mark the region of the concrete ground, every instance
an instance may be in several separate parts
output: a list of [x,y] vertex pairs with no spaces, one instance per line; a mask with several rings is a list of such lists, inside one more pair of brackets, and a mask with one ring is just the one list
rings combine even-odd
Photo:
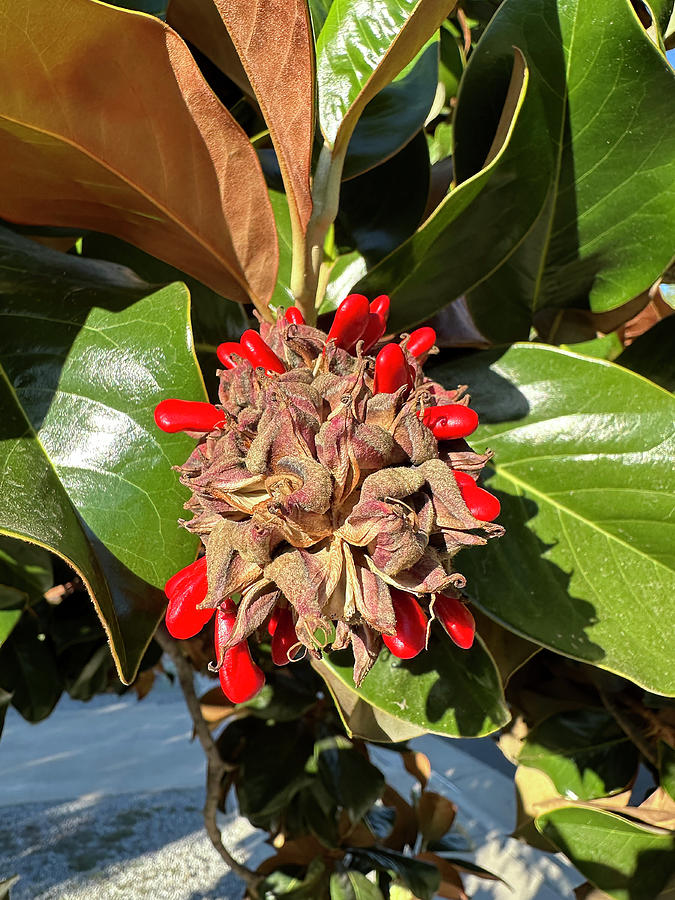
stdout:
[[[102,696],[85,705],[64,697],[49,720],[32,727],[9,709],[0,748],[0,880],[16,873],[21,877],[11,892],[12,900],[232,900],[242,896],[240,882],[231,875],[203,832],[201,812],[205,766],[200,746],[190,741],[191,724],[178,688],[163,680],[140,704],[133,696]],[[582,880],[562,859],[536,851],[505,836],[512,830],[515,805],[509,767],[491,741],[451,741],[429,736],[412,743],[430,757],[434,769],[430,788],[448,796],[459,808],[458,822],[478,847],[475,861],[501,875],[509,886],[467,878],[467,892],[477,900],[573,900],[573,887]],[[241,860],[259,861],[268,852],[261,835],[234,813],[221,818],[226,842]],[[412,784],[394,754],[377,748],[374,760],[403,793]]]

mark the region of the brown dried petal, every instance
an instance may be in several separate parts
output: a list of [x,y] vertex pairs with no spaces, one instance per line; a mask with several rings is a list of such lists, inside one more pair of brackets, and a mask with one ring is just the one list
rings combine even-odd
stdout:
[[425,481],[425,477],[420,469],[404,467],[397,467],[379,470],[370,475],[364,480],[361,491],[361,500],[374,499],[403,499],[419,491]]
[[360,686],[377,659],[382,645],[382,640],[379,634],[368,626],[364,625],[352,629],[352,638],[351,642],[355,660],[353,674],[353,678],[356,688]]
[[431,460],[422,464],[418,470],[423,476],[429,487],[429,492],[434,508],[437,526],[441,528],[460,529],[480,528],[481,523],[473,517],[463,499],[458,485],[448,465],[440,460]]
[[261,579],[253,584],[244,592],[238,605],[235,624],[229,638],[220,648],[223,653],[240,642],[246,639],[263,624],[271,613],[279,598],[280,592],[265,579]]
[[207,596],[200,608],[208,608],[216,606],[223,600],[232,594],[241,592],[260,578],[262,571],[261,567],[245,559],[232,545],[232,527],[235,523],[223,519],[211,532],[207,541],[207,569],[208,591]]
[[368,568],[360,565],[356,568],[360,589],[357,599],[357,609],[367,623],[371,625],[379,632],[386,634],[394,634],[396,629],[396,620],[389,588],[384,580]]

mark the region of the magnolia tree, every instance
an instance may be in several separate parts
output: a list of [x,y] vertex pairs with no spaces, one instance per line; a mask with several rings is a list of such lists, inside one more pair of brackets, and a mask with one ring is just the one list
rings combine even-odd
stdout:
[[[669,282],[675,237],[675,76],[665,57],[673,4],[668,0],[379,0],[170,0],[107,5],[96,0],[0,0],[0,271],[1,277],[0,716],[10,704],[33,723],[48,716],[64,690],[77,699],[132,686],[143,696],[169,656],[208,761],[204,824],[213,843],[251,898],[466,898],[463,874],[499,877],[480,868],[453,825],[454,805],[428,788],[429,764],[406,743],[427,732],[458,738],[493,735],[516,766],[517,836],[543,849],[563,851],[587,880],[577,895],[653,900],[673,882],[675,772],[672,473],[675,344]],[[242,814],[269,834],[271,856],[254,872],[231,856],[215,820],[232,791]],[[391,747],[416,779],[417,789],[404,799],[369,759],[368,741]],[[198,698],[193,672],[212,675],[214,688]]]

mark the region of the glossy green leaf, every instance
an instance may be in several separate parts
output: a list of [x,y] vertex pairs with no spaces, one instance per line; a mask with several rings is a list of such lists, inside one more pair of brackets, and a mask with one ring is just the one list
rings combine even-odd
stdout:
[[385,786],[384,775],[362,755],[348,739],[340,736],[323,738],[315,746],[314,752],[318,773],[326,789],[337,804],[346,810],[352,822],[358,822],[380,797]]
[[304,877],[289,875],[280,870],[274,872],[267,876],[257,888],[259,896],[267,900],[275,900],[280,897],[286,900],[314,900],[322,895],[322,889],[328,879],[324,862],[317,858],[310,863]]
[[573,864],[590,882],[616,900],[655,900],[675,872],[675,835],[660,830],[641,826],[618,815],[597,809],[564,807],[540,816],[534,821],[538,830],[567,856]]
[[385,163],[360,176],[341,184],[340,207],[336,221],[336,241],[345,240],[363,256],[368,265],[374,265],[411,235],[421,222],[426,207],[429,190],[429,158],[425,135],[420,131],[403,149]]
[[383,896],[377,885],[370,881],[362,873],[353,871],[332,873],[330,883],[330,900],[384,900]]
[[292,260],[292,231],[290,213],[286,195],[282,192],[270,190],[269,194],[276,225],[279,244],[279,264],[275,288],[269,304],[274,307],[286,308],[295,304],[290,287]]
[[481,736],[495,731],[509,720],[497,671],[492,660],[479,641],[468,651],[460,650],[439,630],[434,629],[428,649],[409,661],[398,660],[384,649],[359,689],[353,685],[351,654],[345,651],[324,656],[323,664],[331,669],[347,687],[368,703],[410,726],[449,736]]
[[343,178],[349,179],[374,167],[400,150],[422,128],[434,102],[438,81],[439,55],[439,37],[435,34],[393,81],[379,92],[366,106],[357,123],[349,143],[343,171]]
[[351,851],[355,860],[362,866],[370,866],[376,870],[383,870],[391,872],[404,886],[409,888],[418,900],[432,900],[440,885],[440,873],[435,866],[391,850],[357,849]]
[[675,392],[675,315],[671,315],[659,322],[638,338],[615,359],[617,363],[651,380],[671,392]]
[[673,416],[675,401],[665,390],[618,366],[542,345],[522,344],[503,351],[477,353],[431,371],[434,378],[449,386],[469,384],[473,404],[483,424],[470,440],[476,449],[492,448],[495,453],[485,484],[500,497],[506,536],[483,547],[461,552],[456,565],[468,578],[467,591],[488,614],[517,633],[564,654],[624,675],[656,693],[675,693],[672,657],[672,598],[675,593],[675,524],[672,519]]
[[[531,71],[530,91],[541,96],[546,135],[543,142],[533,142],[527,165],[548,171],[548,199],[530,233],[504,265],[469,295],[469,304],[479,330],[496,341],[527,339],[532,322],[544,335],[560,308],[577,307],[603,312],[619,307],[649,287],[669,265],[675,244],[675,220],[672,215],[675,175],[675,132],[671,114],[675,98],[675,74],[643,29],[629,0],[533,0],[525,16],[518,0],[508,0],[500,8],[472,56],[462,86],[455,121],[457,179],[461,181],[480,170],[485,145],[477,138],[483,126],[485,104],[492,102],[493,84],[509,65],[514,45],[524,53]],[[527,185],[523,182],[512,209],[529,202]]]
[[121,677],[131,681],[166,602],[158,589],[176,569],[188,563],[195,553],[195,540],[175,524],[186,496],[170,467],[185,460],[194,445],[187,436],[162,434],[153,423],[153,408],[163,397],[203,398],[203,384],[195,362],[189,327],[189,297],[182,284],[154,290],[125,269],[57,253],[4,230],[0,236],[0,283],[4,298],[0,336],[0,389],[4,397],[0,452],[7,483],[18,487],[13,491],[2,490],[0,505],[0,532],[46,547],[66,559],[82,575],[108,633]]
[[376,8],[367,0],[343,0],[332,4],[318,38],[316,45],[319,123],[327,143],[332,146],[348,140],[365,106],[404,69],[434,33],[455,4],[454,0],[389,0]]
[[546,772],[561,795],[576,800],[589,800],[614,794],[625,788],[637,772],[638,750],[610,714],[604,709],[587,708],[553,715],[544,720],[528,733],[518,757],[518,763]]
[[319,313],[322,314],[334,311],[342,300],[350,293],[352,285],[365,275],[367,267],[364,257],[357,250],[346,254],[340,255],[331,266],[323,299],[319,308]]
[[[389,323],[393,331],[401,331],[427,319],[500,266],[532,225],[544,205],[549,182],[547,165],[531,165],[532,146],[544,143],[546,134],[540,96],[529,90],[528,73],[522,54],[512,51],[511,68],[492,89],[492,101],[481,109],[491,126],[490,136],[482,150],[486,163],[478,172],[448,193],[434,212],[411,237],[370,271],[353,289],[369,296],[388,293],[393,303]],[[526,187],[525,200],[519,196]]]

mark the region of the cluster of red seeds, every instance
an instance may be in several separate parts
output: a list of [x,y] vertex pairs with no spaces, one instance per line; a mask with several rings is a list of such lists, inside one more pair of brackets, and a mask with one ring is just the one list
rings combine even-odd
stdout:
[[[169,601],[166,616],[167,629],[176,639],[187,639],[199,633],[215,613],[215,649],[220,681],[224,693],[235,704],[253,697],[264,684],[264,674],[251,657],[247,639],[225,649],[236,623],[237,606],[229,597],[216,607],[200,608],[208,593],[206,557],[202,556],[166,582],[165,591]],[[390,299],[382,295],[370,303],[363,295],[348,296],[337,309],[327,340],[348,353],[365,354],[385,335]],[[426,646],[430,622],[413,593],[392,588],[391,596],[396,622],[395,634],[382,634],[382,639],[392,654],[402,659],[412,659]],[[184,431],[199,437],[225,426],[225,414],[211,403],[171,399],[160,402],[155,411],[155,420],[159,428],[170,433]],[[255,330],[247,330],[238,342],[225,342],[217,348],[218,356],[225,369],[235,369],[238,357],[267,372],[282,374],[287,371],[285,364]],[[428,407],[417,414],[440,442],[468,437],[478,426],[478,415],[465,404],[454,403]],[[414,373],[400,344],[387,342],[376,355],[373,393],[395,393],[403,387],[413,385]],[[429,608],[457,646],[467,650],[473,643],[476,622],[465,604],[455,597],[436,593]],[[273,663],[283,665],[292,661],[303,648],[297,636],[290,606],[277,605],[267,621]],[[478,486],[470,474],[452,470],[462,497],[472,516],[483,522],[491,522],[500,514],[500,504],[496,497]],[[422,364],[434,346],[437,336],[432,328],[422,327],[410,334],[404,344],[405,351]],[[285,320],[296,325],[305,325],[300,309],[292,307],[285,312]]]

